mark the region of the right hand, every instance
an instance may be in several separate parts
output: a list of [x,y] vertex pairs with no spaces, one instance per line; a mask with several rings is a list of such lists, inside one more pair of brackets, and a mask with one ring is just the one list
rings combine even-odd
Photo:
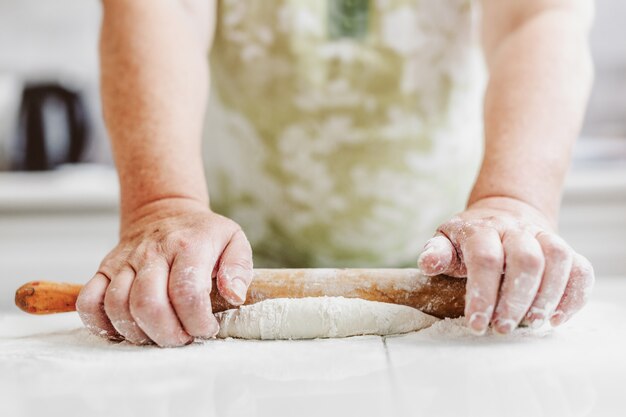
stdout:
[[134,344],[145,344],[153,342],[163,347],[179,346],[191,343],[194,337],[210,338],[218,332],[220,326],[213,314],[210,297],[212,277],[217,277],[218,292],[231,304],[240,305],[245,301],[247,289],[252,279],[252,253],[250,245],[242,230],[235,222],[211,211],[206,205],[193,200],[174,198],[151,203],[134,212],[122,226],[120,242],[103,260],[96,274],[83,288],[79,295],[76,306],[83,323],[92,333],[112,339],[126,340]]

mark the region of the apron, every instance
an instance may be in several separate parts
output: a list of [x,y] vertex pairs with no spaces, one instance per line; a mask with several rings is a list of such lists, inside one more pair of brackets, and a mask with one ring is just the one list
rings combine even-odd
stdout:
[[219,4],[215,38],[210,57],[211,87],[206,123],[205,162],[212,209],[238,222],[252,243],[255,267],[399,267],[414,265],[418,252],[440,223],[462,209],[478,169],[482,150],[482,102],[485,74],[476,33],[478,13],[472,0],[222,0]]

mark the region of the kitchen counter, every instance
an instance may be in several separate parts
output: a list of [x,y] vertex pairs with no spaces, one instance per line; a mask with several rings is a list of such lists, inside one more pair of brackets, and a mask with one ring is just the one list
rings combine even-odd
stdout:
[[16,312],[0,313],[0,413],[9,416],[169,416],[363,416],[544,416],[626,416],[624,397],[626,393],[626,303],[626,278],[600,277],[593,299],[583,312],[560,329],[520,329],[510,336],[472,336],[456,321],[443,321],[421,332],[384,338],[370,336],[331,340],[275,341],[211,340],[176,349],[163,349],[110,343],[90,335],[81,326],[76,314],[32,317]]
[[0,172],[0,215],[39,213],[72,212],[70,213],[96,211],[117,214],[119,202],[119,190],[117,174],[113,168],[105,165],[86,164],[68,165],[54,171],[38,172]]
[[[62,210],[74,212],[91,210],[117,213],[119,202],[119,190],[117,174],[113,168],[105,165],[88,164],[68,165],[54,171],[44,172],[0,172],[0,214],[20,212],[52,212]],[[569,173],[564,187],[564,199],[566,203],[571,202],[585,201],[591,198],[622,202],[626,202],[626,139],[617,154],[620,159],[605,161],[600,158],[577,164]],[[594,153],[583,148],[589,155]],[[609,158],[602,153],[602,157]]]
[[[0,173],[0,270],[2,274],[0,281],[0,312],[12,307],[14,290],[27,281],[44,279],[68,282],[85,283],[95,272],[102,259],[117,244],[118,228],[118,189],[116,172],[110,167],[93,165],[76,165],[45,173]],[[599,276],[626,276],[626,177],[626,150],[616,150],[612,147],[607,151],[593,153],[584,149],[583,155],[598,155],[586,163],[578,162],[567,179],[560,228],[561,235],[579,252],[591,260]],[[615,156],[613,162],[607,162],[609,153]]]

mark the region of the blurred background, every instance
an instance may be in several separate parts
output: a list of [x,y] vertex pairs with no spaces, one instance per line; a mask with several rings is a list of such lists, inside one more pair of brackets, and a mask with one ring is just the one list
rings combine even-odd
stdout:
[[[38,279],[84,282],[92,275],[103,255],[115,245],[117,234],[117,184],[99,108],[97,44],[101,6],[97,0],[0,0],[0,309],[12,308],[13,290],[23,282]],[[597,17],[591,40],[596,67],[596,81],[582,135],[577,144],[573,166],[567,181],[560,228],[563,235],[576,249],[591,258],[599,277],[614,275],[626,276],[626,40],[626,3],[622,0],[597,0]]]

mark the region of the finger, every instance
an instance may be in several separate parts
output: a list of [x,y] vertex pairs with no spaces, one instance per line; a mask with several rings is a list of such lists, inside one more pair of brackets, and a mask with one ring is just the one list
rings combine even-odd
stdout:
[[493,326],[496,333],[505,334],[512,332],[518,325],[530,307],[538,291],[544,268],[544,260],[541,247],[536,239],[531,234],[523,232],[506,234],[503,239],[503,244],[506,266],[498,303],[495,310]]
[[550,233],[540,233],[536,238],[540,245],[545,259],[545,266],[542,280],[538,293],[527,314],[525,320],[532,328],[537,328],[543,325],[545,321],[551,317],[563,295],[568,281],[572,266],[573,258],[573,252],[565,242],[559,237]]
[[492,229],[479,229],[464,241],[461,248],[465,265],[467,269],[466,298],[465,314],[468,319],[468,324],[472,332],[476,334],[484,334],[491,320],[498,293],[504,262],[503,248],[498,233]]
[[578,254],[575,254],[569,279],[563,297],[557,307],[555,312],[550,319],[552,326],[559,326],[567,321],[586,304],[590,296],[595,281],[595,277],[592,265],[586,258]]
[[445,235],[436,235],[428,241],[418,259],[418,267],[424,275],[431,276],[448,273],[450,275],[458,269],[459,263],[456,251],[452,243]]
[[82,321],[87,329],[92,333],[102,337],[106,337],[112,339],[121,340],[121,336],[115,330],[105,312],[104,307],[104,297],[109,281],[102,273],[97,273],[81,290],[76,302],[76,309]]
[[243,231],[238,230],[232,237],[222,254],[218,268],[217,275],[217,284],[220,294],[230,303],[234,305],[240,305],[245,302],[247,291],[253,277],[252,249]]
[[162,347],[180,346],[194,341],[189,334],[185,332],[169,300],[168,291],[169,266],[165,260],[160,260],[145,264],[138,270],[130,292],[129,304],[131,314],[137,324],[146,334],[149,338]]
[[170,299],[178,317],[187,333],[197,337],[212,337],[219,331],[219,325],[212,311],[210,295],[212,283],[211,275],[215,262],[208,259],[210,256],[197,252],[186,251],[178,254],[175,259],[171,268],[168,289]]
[[114,328],[128,341],[134,344],[145,344],[150,342],[150,340],[137,324],[130,313],[129,296],[132,284],[135,277],[135,273],[133,269],[129,267],[123,267],[117,274],[112,277],[105,294],[104,301],[104,309]]

